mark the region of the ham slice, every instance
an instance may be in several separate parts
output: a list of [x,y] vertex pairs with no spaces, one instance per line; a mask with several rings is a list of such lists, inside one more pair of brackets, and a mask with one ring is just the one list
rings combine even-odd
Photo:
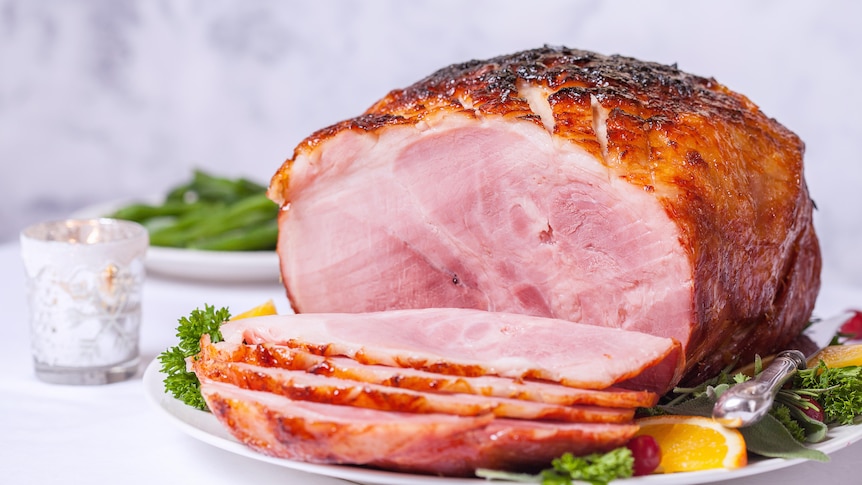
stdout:
[[[747,99],[711,78],[689,74],[671,66],[565,48],[545,47],[443,68],[405,88],[393,90],[360,115],[317,131],[298,143],[292,155],[272,177],[268,195],[282,206],[278,247],[283,283],[296,313],[363,312],[406,308],[457,307],[533,315],[642,332],[679,340],[685,354],[680,374],[686,384],[697,384],[735,361],[782,350],[808,323],[820,286],[821,255],[813,223],[813,204],[804,179],[802,140]],[[558,337],[571,343],[576,337],[561,331]]]
[[432,414],[399,413],[305,401],[296,401],[271,393],[244,389],[230,384],[201,379],[201,392],[213,413],[241,442],[266,455],[315,463],[364,465],[392,470],[453,476],[471,476],[477,468],[506,469],[532,471],[546,466],[554,458],[565,452],[579,454],[609,450],[624,444],[638,430],[635,424],[579,423],[555,423],[497,418],[489,414],[467,417],[436,413]]
[[240,362],[262,367],[296,370],[360,382],[418,391],[432,392],[458,393],[526,400],[561,405],[586,405],[629,408],[650,407],[656,404],[658,397],[656,393],[615,388],[596,390],[572,388],[545,382],[485,376],[472,377],[447,375],[412,369],[363,364],[346,357],[323,357],[281,345],[266,343],[253,345],[221,343],[203,345],[203,355],[224,362]]
[[469,394],[414,391],[290,370],[261,367],[243,363],[223,362],[204,357],[194,361],[194,371],[200,377],[230,383],[247,389],[274,393],[295,400],[309,401],[390,411],[418,413],[441,413],[462,416],[479,416],[484,414],[521,419],[550,420],[569,422],[596,422],[619,423],[631,422],[634,414],[634,408],[588,406],[578,405],[566,406],[514,399],[478,396]]
[[310,314],[269,316],[237,320],[223,325],[221,331],[226,343],[275,343],[297,348],[321,355],[341,355],[365,363],[418,369],[459,376],[494,376],[518,379],[539,379],[585,389],[603,389],[616,385],[637,385],[639,389],[663,392],[677,379],[676,371],[682,367],[679,343],[672,340],[640,333],[531,316],[455,308],[431,308],[354,314]]

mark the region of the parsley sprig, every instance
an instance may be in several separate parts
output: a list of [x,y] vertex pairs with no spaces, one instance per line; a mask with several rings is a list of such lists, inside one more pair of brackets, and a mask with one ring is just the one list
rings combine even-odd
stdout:
[[853,424],[862,413],[862,367],[857,366],[829,368],[821,361],[818,366],[799,371],[794,382],[794,387],[814,393],[823,407],[826,424],[836,423],[842,425]]
[[550,468],[542,470],[539,474],[516,473],[496,470],[480,469],[476,471],[476,475],[482,478],[524,483],[539,483],[543,485],[570,485],[575,481],[581,481],[596,485],[604,485],[618,478],[627,478],[633,475],[634,458],[630,449],[623,446],[605,453],[595,453],[579,457],[569,453],[565,453],[552,461]]
[[230,319],[230,312],[226,307],[216,310],[214,306],[205,304],[203,310],[199,309],[193,310],[190,315],[179,319],[176,336],[180,339],[178,345],[170,348],[161,353],[158,358],[162,365],[161,370],[166,376],[164,380],[165,389],[178,399],[190,406],[203,410],[209,410],[200,392],[200,383],[196,375],[192,372],[187,370],[187,359],[192,358],[200,353],[200,339],[205,334],[209,334],[210,338],[213,343],[224,340],[220,331],[220,325]]

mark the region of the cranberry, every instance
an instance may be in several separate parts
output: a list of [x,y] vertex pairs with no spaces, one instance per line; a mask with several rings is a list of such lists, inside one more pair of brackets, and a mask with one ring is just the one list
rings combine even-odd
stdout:
[[850,340],[862,339],[862,311],[857,310],[853,310],[853,316],[840,327],[839,332],[847,335]]
[[656,441],[652,436],[646,435],[640,435],[629,440],[626,446],[632,453],[634,459],[633,476],[639,476],[651,474],[659,465],[661,460],[661,451]]
[[801,410],[809,417],[814,420],[822,422],[824,421],[825,417],[823,410],[823,408],[818,401],[811,397],[807,396],[803,396],[801,397],[815,407],[807,407]]

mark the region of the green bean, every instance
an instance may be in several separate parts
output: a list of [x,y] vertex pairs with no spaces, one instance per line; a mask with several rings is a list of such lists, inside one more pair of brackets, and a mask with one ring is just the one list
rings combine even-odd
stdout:
[[195,170],[191,181],[171,188],[162,204],[130,204],[115,211],[110,217],[132,220],[143,224],[150,232],[150,243],[154,246],[224,250],[251,250],[274,249],[277,237],[277,222],[278,206],[266,197],[266,187],[244,178],[232,179],[217,177],[200,170]]
[[216,177],[197,169],[191,182],[177,187],[169,191],[165,201],[171,202],[184,201],[203,201],[232,203],[254,194],[265,192],[266,187],[243,178],[235,179],[234,180],[220,177]]
[[278,225],[277,220],[271,219],[257,225],[249,226],[227,232],[208,238],[201,239],[192,243],[187,247],[195,249],[233,251],[247,251],[272,250],[276,248],[278,233]]
[[235,204],[207,210],[202,213],[194,213],[196,220],[194,224],[176,227],[169,226],[150,234],[151,244],[159,246],[185,247],[196,240],[215,236],[221,233],[264,221],[273,220],[277,217],[278,208],[276,204],[266,198],[265,194],[257,194],[240,200]]
[[123,207],[110,214],[110,217],[134,221],[137,222],[143,222],[156,217],[173,216],[178,216],[195,210],[203,206],[203,204],[195,203],[191,204],[187,203],[171,202],[167,202],[161,205],[157,205],[138,203],[134,203]]

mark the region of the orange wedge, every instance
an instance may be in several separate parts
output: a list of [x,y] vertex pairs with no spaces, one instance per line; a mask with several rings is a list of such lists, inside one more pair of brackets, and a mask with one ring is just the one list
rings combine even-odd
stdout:
[[273,301],[270,299],[265,302],[239,314],[232,317],[231,320],[235,320],[252,317],[258,316],[273,315],[277,314],[276,308]]
[[811,367],[817,366],[820,360],[823,360],[826,366],[830,368],[846,367],[851,366],[862,366],[862,344],[850,344],[848,345],[836,345],[825,347],[808,359],[808,366]]
[[747,453],[744,438],[738,430],[724,427],[716,421],[710,418],[693,416],[665,415],[643,418],[636,421],[640,428],[637,434],[652,436],[658,444],[661,451],[661,461],[655,473],[671,473],[723,468],[730,469],[742,467],[747,464]]

